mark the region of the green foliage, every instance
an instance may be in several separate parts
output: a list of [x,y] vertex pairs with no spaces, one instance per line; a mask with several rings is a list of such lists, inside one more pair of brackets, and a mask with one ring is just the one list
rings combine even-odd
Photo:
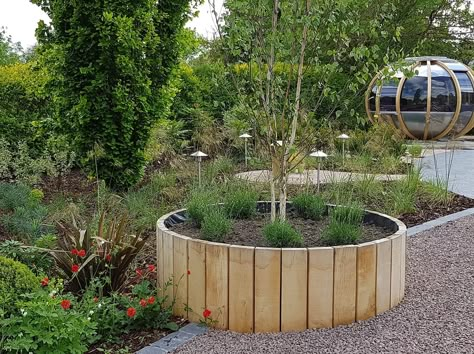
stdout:
[[[94,277],[106,277],[110,280],[105,289],[106,293],[121,289],[126,279],[128,269],[134,260],[145,245],[146,239],[128,233],[129,220],[126,215],[107,219],[107,212],[101,212],[97,226],[89,225],[89,228],[82,230],[75,225],[67,226],[62,225],[62,232],[65,236],[58,240],[59,250],[49,250],[54,258],[58,267],[69,281],[70,288],[76,292],[87,287]],[[84,255],[74,254],[78,251],[83,251]],[[74,264],[79,267],[77,271],[73,269]]]
[[277,221],[266,225],[263,230],[263,233],[270,247],[282,248],[287,247],[302,247],[304,242],[302,235],[296,230],[286,221]]
[[[46,12],[51,20],[50,26],[41,21],[38,31],[41,43],[45,44],[45,48],[55,48],[59,58],[54,77],[54,86],[59,96],[60,126],[72,142],[81,161],[94,173],[97,161],[98,176],[115,188],[128,188],[141,178],[145,161],[144,150],[147,144],[151,127],[156,120],[167,108],[172,97],[167,86],[171,74],[178,61],[179,54],[177,37],[187,18],[190,0],[164,1],[141,0],[132,2],[125,0],[110,2],[99,1],[83,2],[57,1],[51,7],[48,0],[31,0]],[[97,145],[104,152],[100,154],[92,152]]]
[[0,257],[0,312],[5,311],[4,313],[9,313],[9,311],[15,308],[19,295],[30,293],[39,287],[39,280],[26,265],[11,259],[1,256]]
[[224,156],[219,156],[206,164],[203,173],[203,178],[206,183],[211,183],[227,179],[234,171],[235,165],[231,158]]
[[218,196],[215,190],[206,188],[199,188],[192,191],[190,196],[186,205],[187,213],[192,220],[199,226],[200,226],[203,221],[205,217],[218,201]]
[[0,324],[2,328],[2,341],[0,341],[0,350],[4,353],[27,353],[32,352],[40,354],[49,354],[72,353],[81,354],[86,351],[95,333],[96,324],[88,319],[86,315],[75,310],[74,302],[72,308],[66,310],[61,307],[61,301],[66,298],[49,296],[48,292],[42,290],[25,297],[26,299],[18,303],[20,311],[9,316],[0,317]]
[[411,145],[407,145],[406,151],[410,154],[411,154],[412,157],[417,158],[421,157],[422,152],[423,150],[423,146],[418,144],[409,144]]
[[225,236],[231,231],[232,227],[232,223],[225,213],[221,208],[214,206],[213,208],[208,210],[204,216],[201,225],[201,230],[202,238],[209,241],[222,242]]
[[45,224],[45,220],[47,215],[47,209],[40,202],[39,198],[41,195],[39,190],[32,192],[28,187],[21,185],[0,183],[0,209],[5,212],[0,216],[0,220],[8,233],[15,237],[22,239],[26,241],[33,242],[41,236],[53,231],[51,226]]
[[361,229],[360,225],[356,225],[347,223],[343,223],[335,221],[332,221],[323,232],[322,239],[325,245],[329,246],[333,246],[355,244],[361,236]]
[[[81,301],[78,305],[80,312],[88,315],[91,322],[97,324],[96,334],[94,337],[94,342],[101,341],[112,341],[116,339],[125,332],[136,329],[145,329],[150,328],[169,329],[176,330],[176,323],[172,322],[172,306],[164,304],[167,300],[165,297],[157,296],[157,289],[149,279],[152,279],[153,274],[147,272],[132,289],[130,294],[126,294],[114,292],[107,296],[103,296],[103,289],[105,285],[103,279],[94,279],[86,291]],[[134,308],[136,311],[136,315],[132,317],[127,316],[127,309]],[[164,286],[166,288],[173,285],[168,281]]]
[[302,217],[309,219],[316,220],[320,220],[326,211],[326,205],[324,200],[320,196],[305,192],[298,194],[292,198],[292,204],[295,208],[298,214]]
[[446,206],[450,205],[453,200],[454,196],[449,190],[449,186],[448,181],[443,180],[438,178],[434,180],[425,182],[421,186],[422,192],[427,200],[435,204],[440,204]]
[[20,60],[20,56],[22,49],[20,43],[13,43],[11,37],[6,32],[4,27],[0,27],[0,66],[12,64],[17,62]]
[[258,193],[252,188],[246,184],[238,184],[231,187],[230,191],[225,195],[224,203],[224,207],[226,212],[229,217],[234,218],[241,219],[245,219],[249,218],[255,214],[257,205],[258,197]]
[[331,222],[343,224],[356,225],[361,225],[364,217],[365,213],[364,209],[359,205],[355,203],[350,203],[343,206],[337,206],[332,208],[329,213]]
[[403,214],[416,211],[416,202],[419,195],[421,182],[420,171],[416,170],[411,170],[407,176],[401,180],[392,182],[388,195],[390,196],[386,200],[386,208],[390,214],[397,217]]
[[54,264],[53,260],[48,253],[39,249],[55,248],[57,240],[55,235],[48,234],[41,237],[36,241],[34,247],[26,246],[21,242],[13,240],[7,240],[0,243],[0,255],[20,262],[26,265],[37,275],[50,273]]

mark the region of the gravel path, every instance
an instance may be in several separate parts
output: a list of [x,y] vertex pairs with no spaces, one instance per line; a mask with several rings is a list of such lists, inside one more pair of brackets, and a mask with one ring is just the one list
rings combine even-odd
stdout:
[[368,321],[328,330],[308,330],[300,333],[243,335],[230,332],[212,331],[189,342],[175,353],[192,353],[256,353],[385,353],[474,353],[474,217],[470,216],[407,239],[407,284],[405,300],[396,308]]

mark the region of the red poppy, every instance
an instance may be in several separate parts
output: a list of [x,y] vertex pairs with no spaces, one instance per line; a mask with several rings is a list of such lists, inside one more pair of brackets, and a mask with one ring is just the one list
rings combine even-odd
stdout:
[[72,249],[71,252],[72,255],[76,255],[77,256],[79,252],[77,249]]
[[44,287],[48,286],[49,282],[49,278],[48,277],[44,277],[41,281],[41,286]]
[[143,299],[142,298],[139,302],[140,306],[142,307],[146,307],[147,305],[147,300]]
[[211,311],[209,309],[205,309],[203,312],[203,316],[206,320],[211,314]]
[[73,264],[71,268],[71,269],[73,273],[77,273],[79,270],[79,265],[75,264]]
[[136,309],[132,307],[131,307],[127,309],[127,316],[131,318],[133,318],[136,314]]
[[99,300],[98,297],[94,297],[93,300],[96,304]]
[[107,254],[105,258],[107,262],[110,262],[112,258],[111,254]]
[[78,251],[78,256],[81,257],[85,257],[86,255],[86,251],[84,249],[80,249],[82,250]]
[[64,299],[66,300],[62,300],[60,304],[61,306],[64,310],[68,310],[70,308],[71,304],[70,300]]
[[154,272],[156,268],[155,267],[154,265],[148,265],[148,269],[150,272]]
[[148,304],[154,304],[155,300],[155,297],[151,296],[147,299]]
[[187,271],[187,275],[190,275],[191,273],[192,272],[188,269]]
[[138,276],[142,276],[143,274],[142,270],[138,268],[137,270],[136,268],[136,273]]

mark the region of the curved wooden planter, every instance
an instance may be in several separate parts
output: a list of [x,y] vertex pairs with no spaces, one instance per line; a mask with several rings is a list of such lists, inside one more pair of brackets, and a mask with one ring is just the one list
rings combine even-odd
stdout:
[[[217,328],[241,332],[264,332],[297,331],[312,328],[328,328],[368,319],[398,305],[404,296],[405,284],[405,255],[406,227],[401,221],[383,214],[367,211],[366,220],[390,226],[394,233],[390,237],[357,245],[307,248],[272,248],[250,247],[209,242],[180,235],[168,229],[167,225],[183,218],[184,209],[164,215],[157,222],[158,284],[170,302],[175,299],[174,314],[187,318],[193,322],[199,322],[204,308],[211,310],[213,319],[217,319]],[[173,286],[163,286],[171,279],[175,282]]]

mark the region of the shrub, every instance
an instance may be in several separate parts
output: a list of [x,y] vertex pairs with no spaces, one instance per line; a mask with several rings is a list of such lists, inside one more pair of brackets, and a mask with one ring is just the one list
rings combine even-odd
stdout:
[[331,222],[323,232],[322,239],[325,245],[329,246],[346,245],[351,244],[355,244],[361,235],[361,227],[357,225],[352,224],[335,222]]
[[7,211],[13,211],[17,207],[24,207],[28,205],[31,201],[31,193],[30,189],[26,186],[18,184],[4,183],[0,183],[0,209]]
[[209,162],[205,167],[203,173],[203,178],[207,183],[213,182],[220,179],[221,180],[228,176],[232,174],[235,168],[235,163],[228,157],[224,156],[220,156],[215,159]]
[[257,205],[258,197],[258,193],[246,186],[242,186],[230,191],[226,196],[224,203],[224,207],[229,217],[233,218],[244,219],[249,218],[255,214]]
[[3,308],[8,314],[8,310],[14,308],[16,299],[17,299],[19,294],[24,294],[32,292],[39,287],[39,281],[29,268],[25,265],[14,260],[1,256],[0,257],[0,310]]
[[[89,320],[87,314],[83,314],[75,310],[75,301],[62,296],[51,297],[46,290],[41,290],[30,295],[27,300],[19,302],[20,312],[14,314],[7,318],[0,318],[3,340],[0,344],[0,352],[49,354],[50,353],[74,353],[81,354],[86,352],[94,337],[96,324]],[[67,307],[63,300],[70,301],[72,307],[64,308],[62,306]]]
[[225,235],[229,233],[232,227],[232,222],[228,218],[224,211],[220,208],[215,207],[207,212],[204,217],[201,226],[201,230],[202,238],[209,241],[220,242],[222,241]]
[[331,209],[330,214],[331,222],[339,223],[342,224],[359,225],[362,223],[365,213],[364,209],[360,206],[356,204],[352,204],[347,206],[337,206]]
[[49,251],[55,259],[57,265],[67,278],[71,279],[69,286],[74,291],[78,291],[87,287],[94,277],[110,277],[110,281],[105,289],[107,293],[111,291],[118,290],[123,286],[127,276],[127,271],[130,265],[145,245],[146,239],[136,235],[127,234],[129,222],[128,218],[125,214],[118,218],[114,217],[109,220],[106,216],[106,212],[101,212],[95,231],[90,231],[95,228],[92,224],[87,230],[81,230],[74,225],[70,226],[62,226],[62,232],[65,236],[60,239],[58,243],[60,251],[53,250]]
[[14,213],[3,215],[1,220],[6,230],[13,235],[29,241],[29,242],[33,242],[43,234],[54,231],[52,227],[44,224],[44,221],[47,216],[47,210],[45,206],[31,204],[25,207],[19,207],[15,208]]
[[56,236],[49,234],[41,237],[35,243],[35,247],[29,247],[18,241],[12,240],[7,240],[0,244],[0,255],[20,262],[26,265],[36,274],[49,273],[54,264],[53,260],[48,253],[40,250],[37,248],[53,248],[56,244]]
[[211,189],[196,189],[191,192],[191,195],[186,206],[188,215],[199,227],[204,219],[205,215],[207,215],[212,207],[212,205],[217,203],[218,201],[217,193]]
[[324,201],[320,196],[308,193],[301,193],[292,198],[292,204],[295,208],[298,214],[302,217],[309,219],[316,220],[320,220],[326,211],[326,205]]
[[412,144],[408,145],[406,150],[411,156],[415,158],[419,158],[421,155],[423,150],[423,146],[418,144]]
[[270,247],[275,247],[279,248],[286,247],[299,247],[303,246],[304,242],[302,235],[296,230],[287,222],[277,221],[266,225],[263,230],[263,233]]

